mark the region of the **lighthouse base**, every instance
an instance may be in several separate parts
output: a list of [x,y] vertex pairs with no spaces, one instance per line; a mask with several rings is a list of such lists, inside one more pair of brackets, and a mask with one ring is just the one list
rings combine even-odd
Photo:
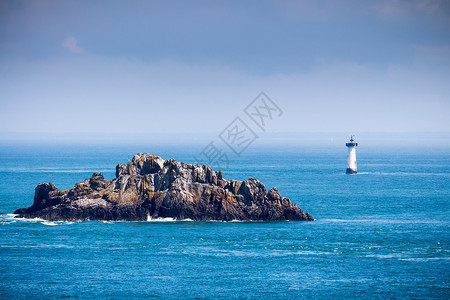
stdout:
[[346,173],[347,174],[357,174],[357,171],[349,168],[347,168]]

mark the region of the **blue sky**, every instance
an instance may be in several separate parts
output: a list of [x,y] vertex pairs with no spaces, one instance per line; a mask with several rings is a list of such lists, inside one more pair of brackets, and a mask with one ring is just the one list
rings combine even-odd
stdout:
[[324,1],[0,1],[0,132],[95,133],[219,133],[263,90],[284,110],[284,115],[270,124],[270,132],[450,132],[450,1]]

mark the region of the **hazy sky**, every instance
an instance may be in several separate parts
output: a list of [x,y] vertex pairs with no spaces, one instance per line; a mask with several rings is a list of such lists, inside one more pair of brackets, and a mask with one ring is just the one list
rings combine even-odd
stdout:
[[8,1],[0,0],[0,132],[64,132],[151,133],[179,132],[194,133],[221,132],[262,90],[283,109],[283,115],[268,125],[271,132],[405,132],[450,131],[450,1],[333,1],[38,1]]

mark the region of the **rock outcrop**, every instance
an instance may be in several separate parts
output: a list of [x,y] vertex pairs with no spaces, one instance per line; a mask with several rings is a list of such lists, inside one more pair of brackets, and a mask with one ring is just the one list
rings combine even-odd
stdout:
[[127,165],[119,163],[116,167],[116,179],[106,180],[101,173],[94,173],[91,178],[76,184],[74,188],[67,190],[60,190],[51,183],[40,184],[36,187],[33,206],[25,209],[19,209],[15,212],[19,217],[38,218],[57,221],[66,220],[109,220],[142,221],[154,218],[165,218],[201,220],[314,220],[312,216],[304,212],[287,198],[281,196],[276,187],[268,191],[259,180],[253,178],[243,181],[222,179],[222,171],[217,172],[204,165],[194,165],[172,160],[164,160],[160,157],[145,153],[138,153]]

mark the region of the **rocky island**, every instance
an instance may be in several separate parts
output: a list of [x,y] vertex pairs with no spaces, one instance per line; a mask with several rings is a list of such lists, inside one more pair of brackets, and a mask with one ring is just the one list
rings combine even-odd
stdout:
[[258,180],[253,178],[243,181],[222,179],[222,171],[217,172],[207,166],[188,164],[171,159],[164,161],[161,157],[139,152],[127,165],[119,163],[116,167],[116,177],[112,180],[106,180],[101,173],[93,173],[92,177],[76,184],[74,188],[67,190],[60,190],[52,183],[39,184],[35,190],[34,202],[32,206],[14,211],[19,217],[38,218],[55,221],[94,220],[139,221],[161,218],[173,218],[177,220],[220,220],[224,221],[243,220],[315,220],[312,216],[304,212],[287,198],[281,196],[275,187],[267,191],[264,185]]

